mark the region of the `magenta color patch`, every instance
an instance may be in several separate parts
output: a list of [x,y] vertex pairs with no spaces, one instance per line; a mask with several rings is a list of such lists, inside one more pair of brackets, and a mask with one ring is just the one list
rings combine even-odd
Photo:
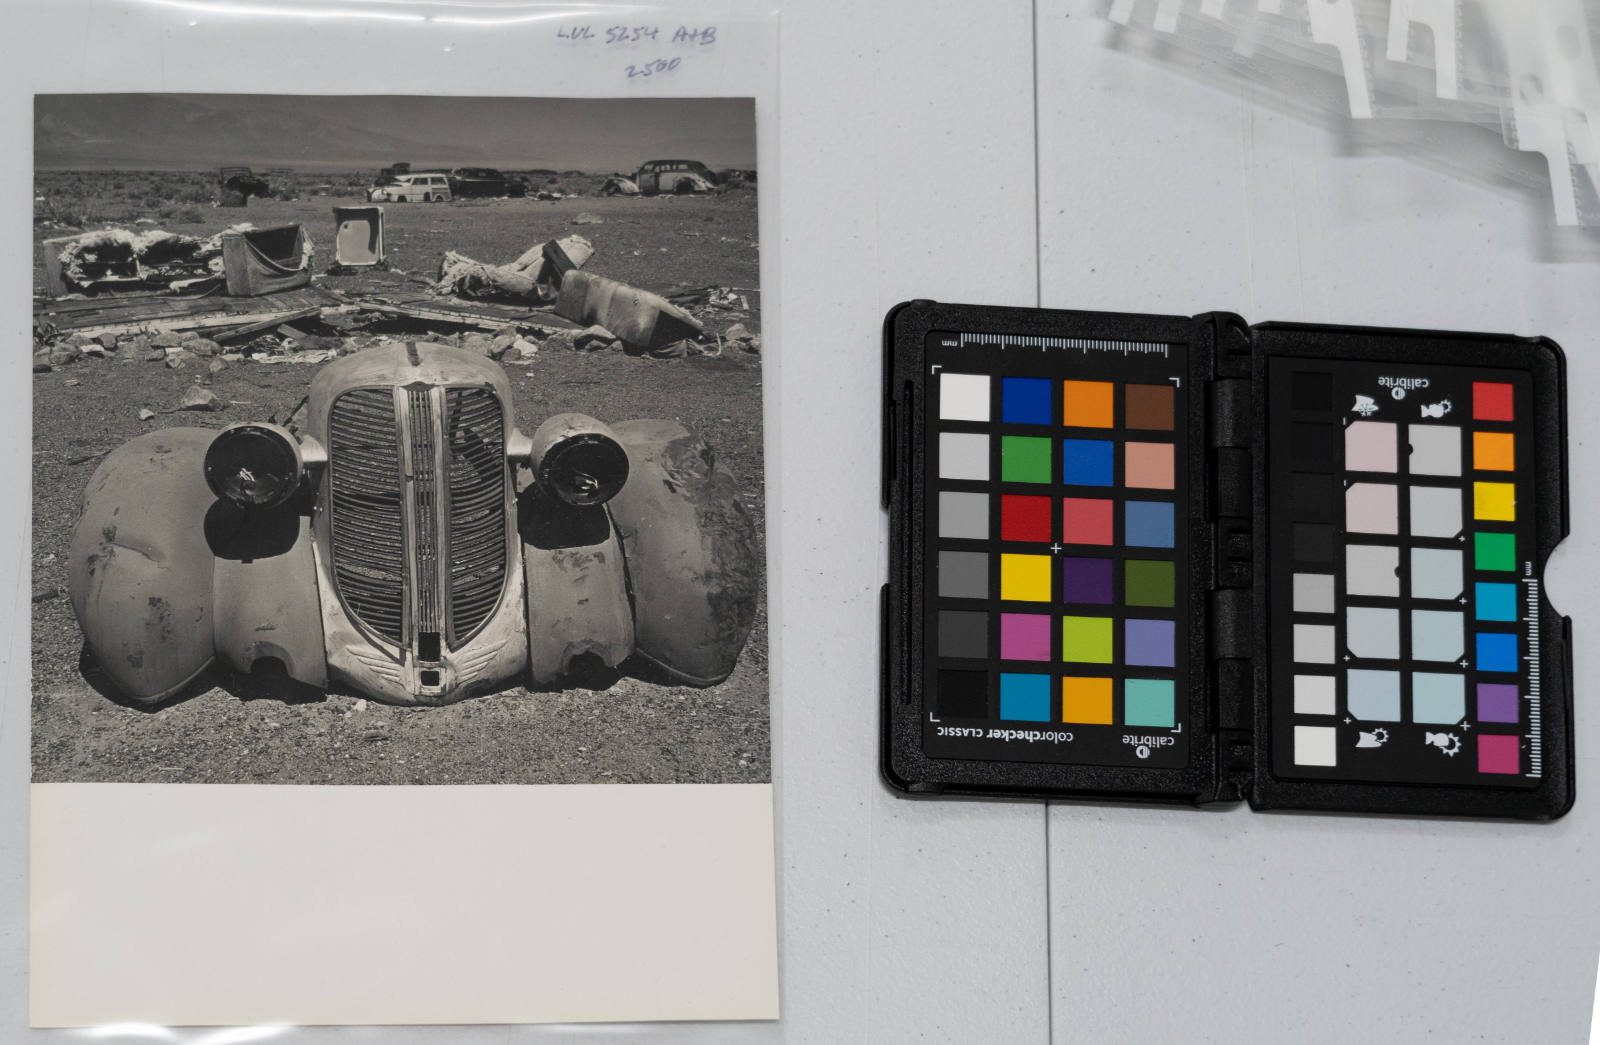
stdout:
[[1519,719],[1519,695],[1518,688],[1515,684],[1481,683],[1477,687],[1477,717],[1479,721],[1503,723],[1517,723]]
[[1051,631],[1051,619],[1048,615],[1013,613],[1001,613],[1001,660],[1049,661],[1050,657]]
[[1520,769],[1519,747],[1520,743],[1518,736],[1480,734],[1477,738],[1478,746],[1478,768],[1481,773],[1506,774],[1517,774]]

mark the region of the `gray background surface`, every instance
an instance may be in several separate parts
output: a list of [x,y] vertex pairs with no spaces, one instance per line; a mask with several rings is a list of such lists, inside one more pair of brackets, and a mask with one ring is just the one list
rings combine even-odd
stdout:
[[[958,0],[814,1],[783,10],[778,134],[781,179],[764,142],[763,194],[776,191],[779,228],[764,230],[763,276],[779,295],[767,328],[774,366],[768,397],[780,933],[784,1019],[775,1025],[597,1028],[587,1033],[622,1041],[1582,1041],[1589,1023],[1600,923],[1594,871],[1600,812],[1594,789],[1600,722],[1583,698],[1594,691],[1593,645],[1577,644],[1578,806],[1550,826],[1088,806],[902,802],[876,780],[877,587],[884,569],[884,522],[877,505],[879,324],[887,307],[912,296],[992,303],[1179,312],[1229,308],[1254,319],[1400,324],[1549,334],[1569,353],[1573,533],[1549,568],[1550,594],[1583,636],[1595,628],[1597,549],[1589,517],[1600,496],[1592,402],[1600,382],[1600,244],[1552,235],[1545,199],[1481,185],[1355,145],[1342,132],[1302,121],[1119,48],[1092,0],[975,5]],[[0,1039],[22,1039],[25,954],[26,639],[9,644],[0,743],[5,785],[0,797]],[[52,89],[115,89],[99,58],[133,60],[117,38],[131,9],[105,4],[49,25],[50,52],[6,70],[6,168],[27,168],[20,98],[50,64]],[[289,1041],[501,1042],[572,1037],[573,1028],[288,1031],[268,1037]],[[24,543],[0,569],[10,620],[26,620]],[[21,284],[11,282],[6,324],[23,337]],[[22,446],[26,403],[14,387],[3,391]],[[22,207],[6,207],[0,233],[22,243]],[[138,19],[187,19],[185,11],[138,6]],[[483,69],[514,90],[515,68]],[[13,527],[25,509],[21,497],[2,508]],[[166,1040],[207,1041],[209,1032],[183,1031]]]

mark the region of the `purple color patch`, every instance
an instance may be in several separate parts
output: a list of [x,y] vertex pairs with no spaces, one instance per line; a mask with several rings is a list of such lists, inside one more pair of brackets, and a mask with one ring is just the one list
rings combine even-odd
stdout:
[[1125,647],[1124,662],[1130,665],[1162,667],[1173,667],[1175,663],[1175,622],[1168,620],[1126,619],[1125,624]]
[[1051,655],[1051,618],[1046,614],[1001,613],[1001,660],[1049,661]]
[[1063,561],[1063,602],[1099,604],[1109,604],[1113,602],[1113,569],[1114,563],[1112,559],[1067,557]]
[[1484,722],[1517,723],[1519,719],[1519,696],[1518,687],[1514,684],[1480,683],[1477,687],[1477,719]]

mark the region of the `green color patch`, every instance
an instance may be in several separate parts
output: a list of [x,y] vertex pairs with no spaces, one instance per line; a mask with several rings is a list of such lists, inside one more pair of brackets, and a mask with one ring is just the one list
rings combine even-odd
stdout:
[[1085,663],[1111,663],[1113,658],[1113,620],[1105,617],[1063,616],[1062,621],[1062,660],[1066,662]]
[[1128,679],[1124,683],[1124,710],[1123,725],[1171,729],[1175,724],[1174,682],[1170,680]]
[[1510,533],[1476,532],[1474,536],[1474,556],[1476,569],[1488,571],[1512,571],[1516,570],[1515,535]]
[[1175,603],[1175,564],[1171,561],[1141,560],[1126,560],[1125,565],[1125,604],[1133,606],[1160,607],[1172,607]]
[[1050,483],[1052,479],[1051,439],[1040,437],[1002,436],[1002,457],[1001,468],[1002,482]]

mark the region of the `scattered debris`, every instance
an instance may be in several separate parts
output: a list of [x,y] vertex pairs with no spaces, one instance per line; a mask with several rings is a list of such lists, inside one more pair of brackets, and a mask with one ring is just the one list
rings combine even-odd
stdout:
[[557,314],[576,322],[601,326],[638,351],[648,351],[688,338],[699,339],[704,333],[704,325],[692,315],[657,295],[623,283],[583,271],[573,271],[564,278],[556,307]]
[[581,351],[596,351],[609,349],[618,346],[622,340],[600,325],[592,325],[572,336],[572,347]]
[[220,399],[209,389],[197,385],[190,387],[177,407],[171,412],[182,411],[203,411],[218,412],[227,409],[227,403]]
[[140,421],[149,421],[155,418],[155,413],[147,408],[141,408],[138,413],[138,417]]
[[583,225],[600,224],[604,223],[604,219],[598,215],[591,212],[579,212],[570,222],[575,225]]
[[254,229],[225,233],[222,237],[222,255],[228,295],[236,297],[255,297],[303,286],[310,283],[313,248],[311,240],[301,225],[286,225],[265,229]]
[[434,294],[480,299],[540,304],[549,304],[556,300],[565,273],[582,267],[593,254],[593,245],[583,236],[571,235],[530,249],[514,261],[500,266],[487,265],[453,251],[446,251],[433,289]]

